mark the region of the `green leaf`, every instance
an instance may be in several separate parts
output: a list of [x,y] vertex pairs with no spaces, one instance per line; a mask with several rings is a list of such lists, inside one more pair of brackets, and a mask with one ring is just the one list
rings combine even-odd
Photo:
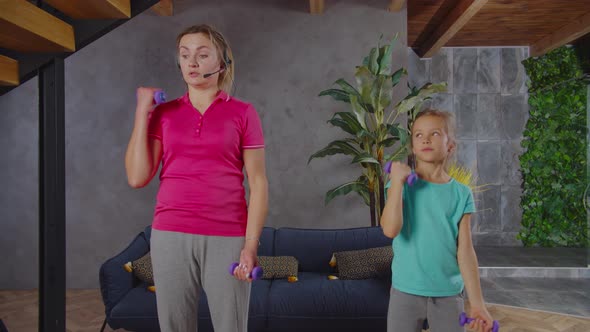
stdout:
[[350,133],[356,136],[363,128],[357,119],[355,114],[350,112],[336,112],[332,118],[329,122],[340,117],[341,120],[345,122],[348,127],[352,131],[348,133]]
[[357,135],[357,137],[359,140],[363,140],[364,143],[364,139],[368,139],[369,141],[368,143],[371,145],[375,144],[377,140],[377,137],[375,133],[362,129]]
[[403,114],[407,114],[411,112],[415,109],[419,111],[417,106],[421,105],[424,101],[432,95],[438,93],[446,91],[446,82],[441,83],[433,84],[427,84],[418,90],[416,95],[403,100],[399,102],[396,108],[398,112]]
[[402,145],[406,145],[409,142],[410,134],[407,129],[403,127],[399,124],[388,124],[387,126],[387,130],[389,134],[393,137],[398,139]]
[[392,137],[390,137],[378,143],[378,145],[385,147],[390,147],[395,144],[398,140],[399,139]]
[[405,160],[410,153],[411,152],[410,147],[409,145],[405,144],[406,145],[402,144],[392,153],[384,156],[383,160],[386,161],[400,161]]
[[[361,125],[358,122],[354,115],[348,112],[340,112],[336,113],[332,119],[328,120],[329,123],[337,127],[339,127],[346,132],[352,135],[357,136],[362,129]],[[336,117],[341,113],[346,114],[346,116],[341,118]]]
[[320,92],[319,96],[325,96],[327,95],[338,101],[343,101],[350,104],[350,100],[349,93],[343,90],[339,89],[328,89],[321,92]]
[[370,196],[369,192],[367,188],[367,186],[365,186],[363,190],[360,190],[356,192],[363,198],[364,203],[368,206],[370,206]]
[[392,45],[385,45],[379,49],[379,69],[378,74],[383,75],[387,75],[389,74],[391,70],[392,56],[392,49],[393,49]]
[[356,135],[357,133],[347,122],[342,119],[338,118],[335,118],[328,120],[329,123],[335,126],[339,127],[346,132],[353,135]]
[[338,196],[349,194],[350,192],[355,191],[363,196],[362,192],[367,191],[367,197],[368,195],[367,186],[365,183],[358,181],[352,181],[338,186],[330,190],[326,193],[325,200],[326,205],[333,199]]
[[396,86],[404,75],[407,75],[407,73],[406,69],[402,68],[399,68],[391,77],[393,87],[394,86]]
[[352,108],[358,122],[361,126],[362,128],[367,129],[365,118],[366,114],[366,111],[361,104],[358,97],[354,95],[351,95],[351,102]]
[[360,102],[364,104],[371,104],[371,95],[374,84],[375,77],[367,67],[362,66],[357,68],[355,75],[356,82],[359,89],[361,98]]
[[408,131],[399,124],[393,124],[395,125],[389,124],[387,126],[387,133],[389,137],[387,137],[382,141],[377,144],[380,146],[389,147],[393,146],[396,142],[400,142],[400,146],[406,146],[408,143],[409,135]]
[[379,72],[379,65],[378,61],[379,55],[379,50],[376,48],[372,48],[370,51],[368,61],[368,69],[373,75],[377,75]]
[[379,164],[379,162],[371,155],[367,153],[363,153],[356,156],[355,157],[352,161],[351,163],[368,163]]
[[348,82],[341,78],[334,82],[334,84],[336,84],[340,86],[342,90],[346,91],[349,95],[353,95],[360,96],[360,93],[351,85]]
[[311,155],[308,160],[308,164],[315,158],[319,158],[331,155],[342,154],[356,156],[360,155],[360,151],[351,145],[349,140],[337,140],[332,142],[322,149]]
[[355,190],[363,199],[363,200],[367,206],[370,206],[370,199],[368,187],[368,180],[366,176],[365,175],[361,175],[356,181],[365,185],[359,190]]
[[391,80],[389,80],[389,77],[384,75],[379,75],[372,90],[372,104],[377,107],[376,111],[381,112],[391,104],[393,91],[393,85]]

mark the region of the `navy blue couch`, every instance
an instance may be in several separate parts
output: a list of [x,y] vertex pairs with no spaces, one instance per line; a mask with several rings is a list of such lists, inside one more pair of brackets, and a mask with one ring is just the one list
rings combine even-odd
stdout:
[[[386,331],[386,322],[390,285],[390,275],[382,278],[359,280],[328,280],[327,276],[333,272],[328,264],[333,252],[379,247],[391,244],[391,239],[386,238],[379,227],[330,230],[284,228],[275,229],[266,227],[263,231],[258,256],[295,256],[299,262],[298,282],[290,283],[283,279],[254,281],[252,285],[249,319],[249,332],[316,331]],[[103,264],[100,269],[100,286],[106,314],[106,321],[112,329],[122,328],[131,331],[159,331],[155,295],[131,273],[126,272],[122,267],[126,262],[135,260],[148,253],[151,230],[149,226],[142,233],[138,234],[127,248]],[[205,293],[201,298],[198,311],[199,332],[213,331]]]

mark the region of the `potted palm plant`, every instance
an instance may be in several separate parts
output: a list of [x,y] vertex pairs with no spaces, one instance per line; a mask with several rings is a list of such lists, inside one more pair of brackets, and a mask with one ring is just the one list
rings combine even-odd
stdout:
[[335,197],[355,192],[361,196],[370,209],[371,225],[376,226],[385,204],[384,189],[384,181],[386,176],[382,169],[383,164],[391,160],[404,160],[409,152],[409,131],[407,125],[400,122],[406,118],[399,115],[407,115],[408,123],[412,121],[424,102],[433,94],[446,91],[446,83],[426,84],[420,88],[410,87],[408,95],[392,107],[393,90],[408,72],[403,68],[392,70],[392,49],[397,38],[393,38],[392,43],[372,48],[369,53],[363,60],[362,65],[355,68],[355,86],[340,78],[333,83],[338,87],[322,91],[318,96],[330,96],[335,100],[350,104],[349,110],[335,113],[328,123],[345,131],[346,137],[330,142],[327,146],[311,155],[307,163],[314,159],[337,154],[344,154],[352,157],[352,163],[362,167],[362,174],[356,179],[333,188],[326,193],[325,204],[329,203]]

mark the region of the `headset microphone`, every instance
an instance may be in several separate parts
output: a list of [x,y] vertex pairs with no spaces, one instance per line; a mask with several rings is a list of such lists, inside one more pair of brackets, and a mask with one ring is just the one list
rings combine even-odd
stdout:
[[226,68],[220,68],[220,69],[214,72],[205,74],[204,73],[203,78],[207,78],[223,70],[224,69]]

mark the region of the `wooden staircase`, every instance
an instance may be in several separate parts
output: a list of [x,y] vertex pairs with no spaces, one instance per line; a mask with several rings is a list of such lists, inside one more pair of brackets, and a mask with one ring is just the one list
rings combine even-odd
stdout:
[[172,0],[39,0],[35,1],[17,0],[0,0],[0,96],[33,77],[38,75],[39,113],[39,253],[38,331],[65,332],[66,289],[65,218],[65,80],[64,59],[137,15],[150,8],[160,15],[172,15]]
[[42,1],[10,0],[0,0],[0,96],[37,75],[40,68],[56,58],[64,59],[132,18],[148,9],[162,16],[171,16],[173,12],[173,0],[46,0]]

